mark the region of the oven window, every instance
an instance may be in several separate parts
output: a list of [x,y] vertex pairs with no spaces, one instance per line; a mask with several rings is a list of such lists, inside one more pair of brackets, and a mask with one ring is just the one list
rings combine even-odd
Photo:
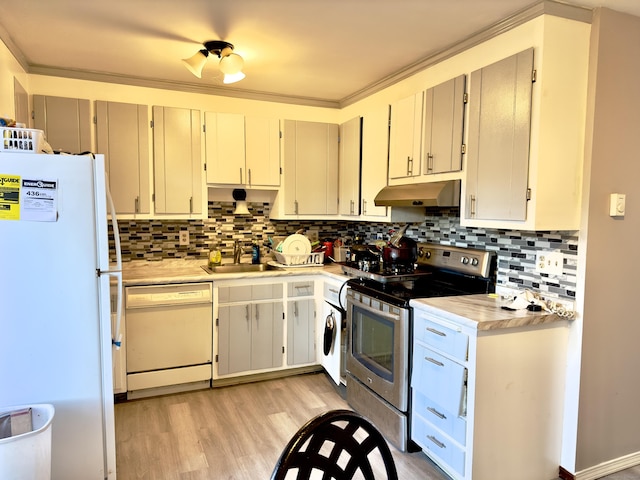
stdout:
[[354,305],[353,309],[352,356],[375,374],[393,383],[394,347],[394,322],[379,317]]

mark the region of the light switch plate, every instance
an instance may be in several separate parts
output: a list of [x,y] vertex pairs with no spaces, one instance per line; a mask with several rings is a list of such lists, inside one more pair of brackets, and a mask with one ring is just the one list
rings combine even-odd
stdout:
[[612,217],[622,217],[625,215],[626,199],[626,194],[614,193],[610,195],[609,215]]

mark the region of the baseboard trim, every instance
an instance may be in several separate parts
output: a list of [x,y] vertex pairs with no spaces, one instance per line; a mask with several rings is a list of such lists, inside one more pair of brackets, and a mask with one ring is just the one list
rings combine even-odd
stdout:
[[563,480],[596,480],[604,476],[612,474],[640,464],[640,452],[636,452],[631,454],[594,466],[578,472],[576,474],[572,474],[566,470],[561,465],[559,468],[559,477]]

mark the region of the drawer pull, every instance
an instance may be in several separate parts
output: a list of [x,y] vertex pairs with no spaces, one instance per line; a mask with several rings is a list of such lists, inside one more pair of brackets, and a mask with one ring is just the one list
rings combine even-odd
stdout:
[[439,418],[443,420],[446,420],[447,417],[443,414],[439,412],[435,409],[432,407],[427,407],[427,411],[428,411],[433,414]]
[[427,327],[426,330],[439,336],[445,337],[447,336],[446,333],[442,332],[431,327]]
[[446,448],[446,445],[439,441],[438,439],[431,435],[427,435],[427,438],[436,445],[440,448],[442,449]]
[[434,364],[440,367],[444,367],[444,364],[441,362],[430,357],[425,357],[425,360]]

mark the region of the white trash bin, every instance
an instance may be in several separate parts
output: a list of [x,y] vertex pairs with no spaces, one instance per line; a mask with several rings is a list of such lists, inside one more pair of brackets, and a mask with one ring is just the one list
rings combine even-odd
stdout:
[[53,405],[47,404],[37,404],[11,407],[0,407],[0,414],[27,408],[32,408],[32,431],[6,438],[0,439],[0,480],[50,480],[51,476],[51,424],[55,411]]

